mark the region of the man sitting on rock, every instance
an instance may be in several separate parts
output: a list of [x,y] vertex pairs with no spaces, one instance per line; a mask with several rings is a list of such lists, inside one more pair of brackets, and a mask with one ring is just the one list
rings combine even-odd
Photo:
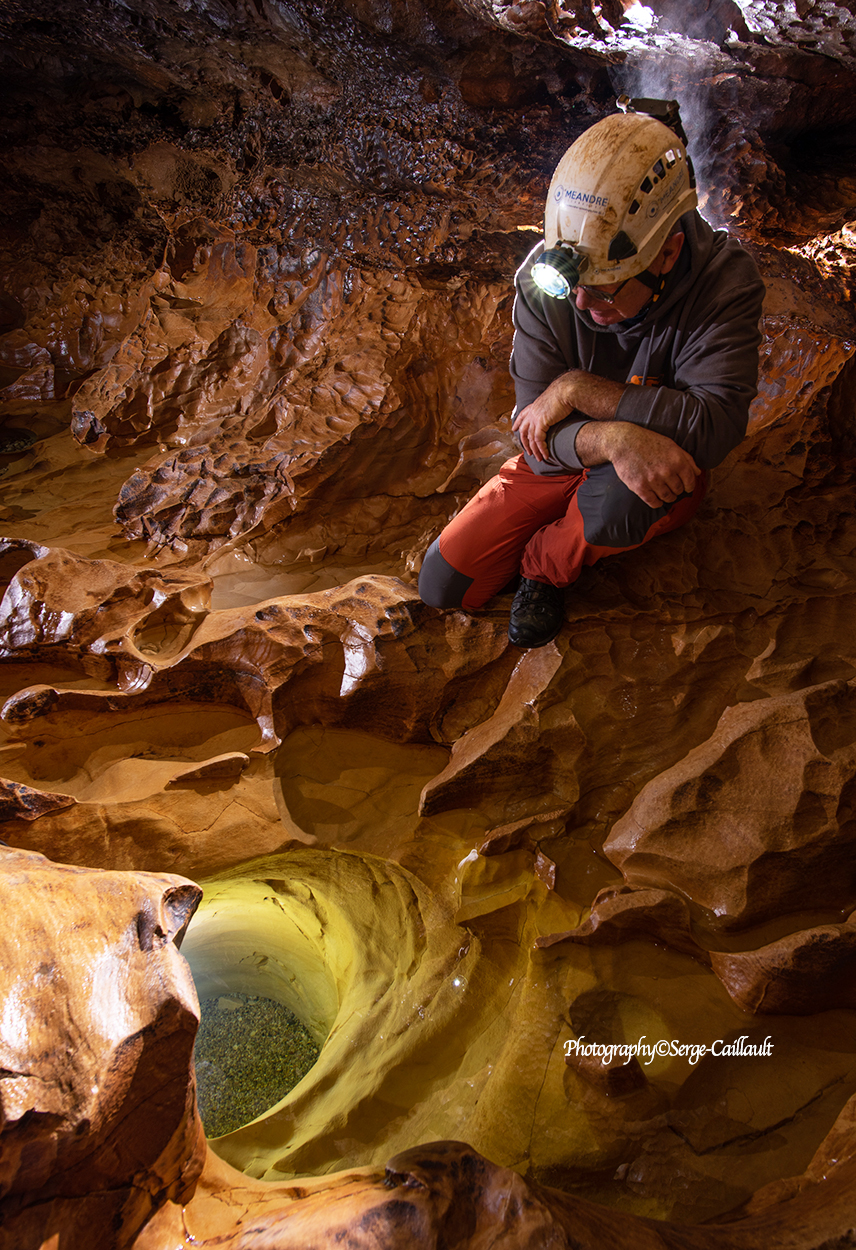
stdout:
[[686,522],[701,504],[708,470],[720,463],[745,435],[749,405],[756,392],[760,317],[764,289],[752,257],[723,231],[714,232],[698,213],[692,168],[678,133],[652,116],[627,111],[591,126],[566,152],[553,177],[546,211],[545,236],[517,273],[511,370],[517,403],[513,426],[523,450],[474,496],[429,548],[420,574],[419,595],[432,607],[476,609],[521,574],[512,606],[508,638],[519,647],[538,647],[554,639],[564,621],[564,588],[601,557],[633,549]]

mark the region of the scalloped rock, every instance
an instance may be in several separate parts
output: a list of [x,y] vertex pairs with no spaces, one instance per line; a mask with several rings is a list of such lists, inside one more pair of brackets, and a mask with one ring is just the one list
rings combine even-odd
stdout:
[[856,769],[856,683],[832,682],[784,696],[739,705],[724,712],[711,739],[646,786],[604,842],[604,851],[632,885],[660,886],[680,891],[710,915],[712,923],[724,929],[738,929],[800,911],[847,909],[856,891],[854,789]]
[[[262,1238],[297,1247],[355,1234],[380,1244],[548,1244],[812,1247],[845,1241],[853,1224],[853,1117],[840,1111],[856,1080],[848,975],[851,934],[827,900],[853,911],[850,797],[854,644],[853,388],[854,18],[829,0],[688,6],[416,0],[301,0],[285,5],[149,0],[90,6],[35,0],[0,8],[5,93],[3,282],[0,291],[0,424],[38,440],[2,465],[3,713],[4,840],[104,871],[119,918],[108,932],[84,882],[62,909],[84,926],[57,943],[76,961],[33,1031],[45,1105],[66,1106],[68,1065],[86,1059],[61,1007],[92,1022],[81,940],[125,945],[127,967],[151,969],[158,907],[142,907],[138,869],[211,877],[261,855],[282,860],[263,907],[281,917],[301,857],[374,867],[374,890],[341,892],[373,960],[341,942],[341,961],[362,971],[347,1000],[361,1041],[314,1103],[330,1129],[298,1144],[305,1165],[349,1172],[263,1187],[209,1156],[195,1193],[188,1054],[193,1025],[183,1010],[157,1012],[163,979],[111,1014],[140,1026],[110,1072],[116,1119],[92,1119],[89,1184],[16,1211],[11,1245],[109,1246],[117,1212],[142,1250],[169,1250],[190,1238],[240,1247]],[[748,439],[715,474],[705,507],[685,531],[587,572],[569,597],[566,629],[537,659],[506,646],[507,599],[473,618],[420,605],[412,584],[426,545],[510,450],[508,375],[512,272],[538,237],[549,173],[570,141],[611,107],[616,91],[681,97],[707,213],[753,241],[769,284],[762,382]],[[774,1058],[758,1067],[738,1055],[622,1070],[565,1064],[564,1041],[592,1028],[616,1044],[644,1035],[690,1041],[774,1032]],[[652,814],[653,885],[625,893],[601,847],[635,803]],[[155,1043],[170,1094],[146,1108],[122,1084],[141,1038]],[[39,1185],[54,1140],[48,1113],[19,1120],[6,1137],[43,1134],[14,1183]],[[274,1161],[296,1157],[287,1105],[262,1130]],[[421,903],[386,937],[391,881],[412,881]],[[38,968],[10,929],[8,965],[39,1003]],[[333,869],[311,881],[316,930],[337,937],[321,897]],[[741,1205],[761,1186],[754,1213],[726,1225],[699,1224]],[[824,1012],[752,1020],[740,1005]],[[799,872],[814,869],[816,913],[804,914]],[[605,1199],[612,1211],[539,1187],[538,1181]],[[178,1134],[159,1162],[143,1156],[173,1125]],[[437,961],[411,959],[418,924]],[[467,1134],[468,1146],[403,1146]],[[132,1154],[139,1165],[129,1188],[118,1174]],[[721,931],[770,915],[738,939]]]
[[36,854],[1,850],[0,889],[15,921],[2,938],[3,1018],[0,1030],[0,1131],[4,1245],[43,1244],[57,1234],[81,1244],[84,1233],[105,1244],[130,1243],[163,1201],[181,1202],[190,1198],[203,1165],[205,1146],[194,1097],[192,1047],[198,1021],[198,1006],[192,979],[176,947],[202,894],[197,887],[177,876],[106,872],[57,865]]

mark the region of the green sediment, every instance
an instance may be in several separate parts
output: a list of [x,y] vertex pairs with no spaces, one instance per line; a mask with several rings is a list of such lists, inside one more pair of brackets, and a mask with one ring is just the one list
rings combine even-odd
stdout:
[[232,993],[201,1000],[201,1020],[195,1044],[195,1062],[199,1108],[206,1134],[213,1138],[230,1132],[255,1118],[282,1099],[308,1072],[318,1058],[319,1048],[301,1021],[284,1005],[267,998]]

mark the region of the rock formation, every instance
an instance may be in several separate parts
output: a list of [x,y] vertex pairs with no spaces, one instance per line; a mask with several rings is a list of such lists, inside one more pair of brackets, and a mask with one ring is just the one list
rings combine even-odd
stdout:
[[[677,3],[471,0],[101,0],[73,10],[59,0],[8,1],[0,13],[6,106],[0,295],[1,879],[6,906],[0,1046],[0,1243],[5,1249],[321,1246],[345,1235],[361,1246],[844,1247],[854,1220],[856,1024],[853,772],[856,759],[853,518],[856,19],[852,4],[721,0],[688,15]],[[767,280],[761,384],[746,440],[715,473],[704,508],[688,528],[583,574],[556,642],[522,654],[506,643],[507,597],[475,616],[425,608],[414,587],[422,551],[511,450],[510,301],[514,269],[538,237],[546,188],[559,155],[621,92],[679,97],[709,219],[740,234]],[[199,987],[220,981],[286,1001],[324,1045],[313,1071],[267,1115],[206,1146],[195,1105],[191,1049],[199,1009],[185,954]]]

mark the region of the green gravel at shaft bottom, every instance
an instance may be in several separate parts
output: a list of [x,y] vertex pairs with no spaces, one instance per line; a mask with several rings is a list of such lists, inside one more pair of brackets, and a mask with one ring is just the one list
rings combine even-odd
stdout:
[[201,1020],[195,1043],[195,1060],[198,1105],[207,1138],[218,1137],[248,1123],[282,1099],[312,1067],[319,1055],[319,1048],[301,1021],[285,1005],[266,998],[230,993],[201,1000]]

